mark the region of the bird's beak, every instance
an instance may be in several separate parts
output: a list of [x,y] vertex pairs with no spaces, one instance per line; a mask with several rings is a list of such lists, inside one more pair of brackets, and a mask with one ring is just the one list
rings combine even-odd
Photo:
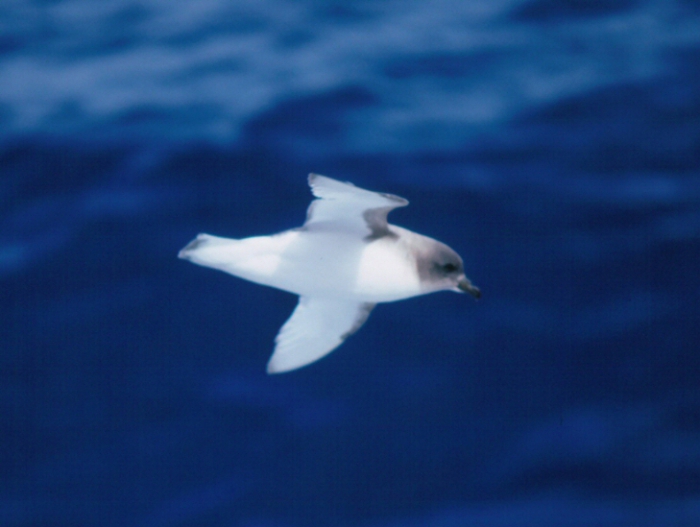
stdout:
[[464,277],[458,282],[457,289],[458,287],[459,291],[468,293],[472,295],[475,299],[479,299],[481,297],[481,293],[480,289],[472,284],[468,278]]

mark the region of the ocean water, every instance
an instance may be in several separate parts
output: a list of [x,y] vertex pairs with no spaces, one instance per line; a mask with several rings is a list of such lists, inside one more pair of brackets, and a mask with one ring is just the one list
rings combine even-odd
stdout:
[[[696,526],[700,523],[700,6],[691,0],[433,0],[175,1],[7,0],[0,5],[0,524],[7,527],[144,526],[339,527]],[[275,335],[296,304],[296,297],[177,260],[177,251],[201,231],[234,238],[276,232],[302,224],[311,197],[305,175],[312,171],[406,197],[412,204],[391,214],[391,222],[436,237],[458,250],[483,299],[441,293],[376,307],[364,328],[324,360],[296,372],[273,377],[264,373]]]

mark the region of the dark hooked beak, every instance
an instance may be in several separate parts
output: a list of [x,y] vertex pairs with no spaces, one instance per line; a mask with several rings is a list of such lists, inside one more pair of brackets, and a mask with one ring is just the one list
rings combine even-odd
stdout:
[[475,299],[479,299],[481,296],[481,292],[479,288],[475,286],[465,277],[459,281],[457,288],[461,291],[468,293],[472,295]]

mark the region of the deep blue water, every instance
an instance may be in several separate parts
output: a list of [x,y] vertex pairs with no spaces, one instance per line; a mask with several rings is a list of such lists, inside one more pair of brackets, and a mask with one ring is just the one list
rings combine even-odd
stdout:
[[[587,0],[165,1],[9,1],[0,5],[0,520],[2,526],[247,526],[436,527],[487,526],[700,526],[700,7],[691,0]],[[446,292],[377,307],[364,328],[324,360],[297,372],[269,377],[264,372],[276,332],[295,306],[296,297],[177,260],[176,252],[200,231],[237,238],[300,226],[311,198],[305,175],[312,171],[406,197],[412,204],[391,214],[392,222],[435,237],[461,252],[469,275],[484,293],[480,302]]]

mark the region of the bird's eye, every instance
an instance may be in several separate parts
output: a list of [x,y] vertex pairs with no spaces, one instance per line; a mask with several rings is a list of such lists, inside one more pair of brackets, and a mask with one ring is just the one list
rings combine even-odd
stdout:
[[445,272],[450,273],[457,271],[457,269],[458,269],[456,265],[452,263],[446,263],[448,264],[444,264],[442,267]]

